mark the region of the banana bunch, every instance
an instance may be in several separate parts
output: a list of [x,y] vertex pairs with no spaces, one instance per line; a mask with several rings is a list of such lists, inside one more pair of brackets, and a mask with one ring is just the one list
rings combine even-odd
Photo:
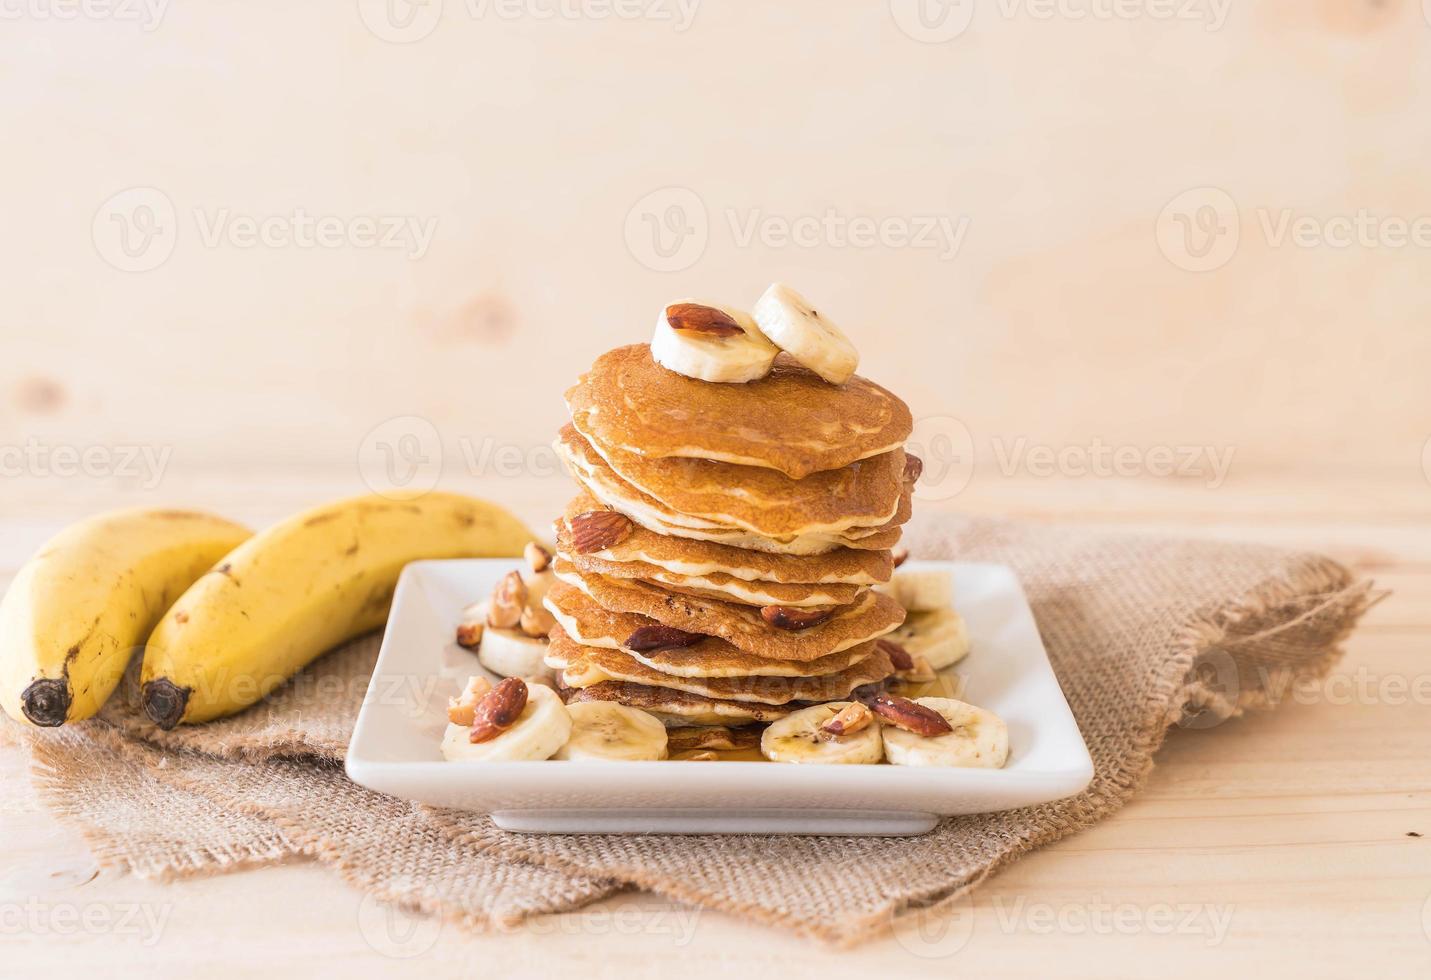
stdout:
[[145,711],[160,728],[205,721],[234,713],[258,701],[327,650],[385,623],[398,575],[407,563],[421,559],[516,556],[533,536],[506,510],[471,497],[435,492],[406,500],[371,495],[324,505],[281,522],[246,541],[177,599],[150,635],[143,660],[141,693]]
[[0,605],[0,706],[15,720],[47,728],[92,717],[114,690],[131,657],[175,598],[252,533],[245,527],[209,514],[176,510],[125,510],[97,516],[69,527],[47,542],[16,576]]

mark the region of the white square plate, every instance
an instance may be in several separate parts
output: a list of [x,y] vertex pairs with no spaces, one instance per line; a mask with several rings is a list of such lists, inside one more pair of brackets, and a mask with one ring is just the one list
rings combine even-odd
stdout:
[[452,641],[462,607],[488,594],[500,577],[520,563],[503,559],[426,561],[409,564],[401,574],[376,667],[348,749],[346,770],[355,783],[398,797],[440,806],[489,812],[499,827],[512,831],[570,833],[767,833],[905,835],[931,830],[939,816],[990,812],[1058,800],[1081,792],[1092,779],[1092,761],[1048,661],[1034,618],[1013,571],[1000,565],[910,561],[908,569],[946,567],[954,575],[956,606],[967,621],[972,650],[953,670],[963,682],[963,699],[999,714],[1009,726],[1010,758],[1004,769],[912,768],[891,765],[807,766],[750,761],[695,762],[570,762],[448,763],[438,751],[446,723],[446,701],[470,674],[482,672],[475,657]]

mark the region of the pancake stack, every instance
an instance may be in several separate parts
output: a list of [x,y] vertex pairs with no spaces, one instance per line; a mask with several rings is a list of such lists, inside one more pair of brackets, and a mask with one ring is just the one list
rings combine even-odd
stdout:
[[[873,587],[889,582],[896,564],[892,552],[911,513],[911,495],[921,464],[902,448],[913,427],[908,406],[886,389],[853,375],[838,383],[772,347],[766,373],[740,383],[717,383],[670,369],[643,343],[604,353],[565,395],[571,418],[554,445],[580,489],[555,524],[554,582],[543,602],[556,621],[546,655],[566,702],[611,701],[648,711],[670,727],[770,723],[809,705],[845,700],[903,670],[900,648],[879,640],[903,624],[905,611],[897,600]],[[682,303],[711,317],[713,308]],[[669,306],[662,317],[677,324]]]

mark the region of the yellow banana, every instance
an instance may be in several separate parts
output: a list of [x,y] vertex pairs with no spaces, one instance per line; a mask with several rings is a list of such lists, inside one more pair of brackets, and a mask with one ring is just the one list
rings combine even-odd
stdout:
[[180,597],[151,634],[142,664],[142,698],[147,715],[163,729],[225,716],[252,705],[327,650],[385,623],[397,578],[403,566],[416,559],[519,556],[532,535],[515,517],[496,505],[460,495],[436,492],[409,499],[368,496],[331,503],[298,515],[259,533],[234,551]]
[[210,514],[173,510],[127,510],[100,515],[68,527],[49,541],[17,574],[0,605],[0,704],[13,719],[49,727],[92,717],[114,690],[130,658],[171,603],[200,576],[252,533],[246,528]]

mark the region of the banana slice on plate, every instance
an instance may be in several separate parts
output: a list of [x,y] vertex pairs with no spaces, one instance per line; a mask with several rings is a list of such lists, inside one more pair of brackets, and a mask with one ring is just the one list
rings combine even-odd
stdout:
[[896,571],[889,583],[877,586],[876,590],[889,595],[897,601],[909,612],[917,612],[941,610],[954,605],[952,575],[947,571],[928,570],[924,571]]
[[652,357],[659,364],[672,371],[697,380],[721,383],[743,383],[765,377],[771,369],[778,350],[762,333],[750,315],[732,308],[699,303],[687,300],[667,305],[659,315],[651,344]]
[[941,735],[924,736],[890,724],[881,727],[885,757],[894,765],[990,768],[1001,768],[1007,760],[1009,747],[1007,728],[1003,720],[991,712],[954,699],[932,697],[916,698],[915,703],[935,711],[949,723],[953,731]]
[[502,677],[523,677],[531,675],[546,676],[549,672],[544,662],[548,642],[543,638],[529,636],[517,629],[499,629],[488,626],[483,632],[478,651],[478,659],[482,666]]
[[[879,723],[870,716],[870,712],[857,702],[841,701],[817,705],[797,711],[774,722],[762,733],[760,746],[762,754],[770,761],[809,764],[868,764],[880,762],[884,754]],[[858,715],[863,723],[849,726],[854,729],[838,735],[828,729],[833,719],[847,712],[851,715]]]
[[442,754],[447,760],[461,762],[536,761],[548,759],[560,749],[571,733],[572,721],[567,709],[553,690],[536,684],[525,685],[526,705],[511,726],[490,739],[475,743],[470,741],[470,727],[449,722],[441,746]]
[[902,625],[882,638],[899,645],[912,656],[922,656],[936,671],[950,666],[961,660],[968,654],[970,647],[965,621],[958,612],[950,608],[942,608],[933,611],[909,613]]
[[798,293],[783,283],[773,283],[763,294],[752,311],[752,316],[764,336],[831,384],[842,384],[854,375],[859,361],[858,352],[843,332],[820,313]]
[[647,712],[614,702],[581,702],[570,705],[567,710],[572,720],[572,731],[567,741],[556,753],[555,758],[579,761],[633,760],[660,760],[667,756],[667,733],[663,723]]

